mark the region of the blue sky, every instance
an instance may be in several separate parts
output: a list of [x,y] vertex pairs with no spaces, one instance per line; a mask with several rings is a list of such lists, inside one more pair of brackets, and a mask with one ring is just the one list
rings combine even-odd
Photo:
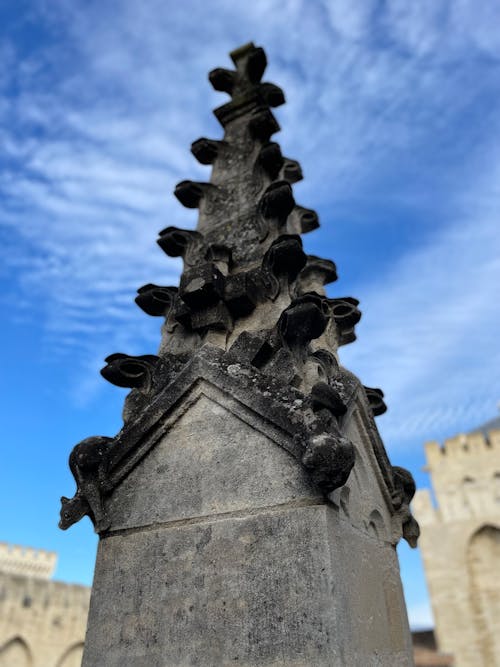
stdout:
[[[208,169],[197,164],[189,152],[190,142],[201,136],[220,138],[221,130],[210,111],[226,99],[208,86],[207,71],[217,66],[230,66],[227,52],[250,40],[265,47],[270,65],[265,78],[285,88],[288,104],[276,111],[283,131],[276,136],[285,154],[300,160],[306,179],[294,188],[298,202],[319,212],[322,227],[304,239],[306,251],[336,260],[341,278],[330,289],[331,295],[358,297],[363,311],[357,342],[342,349],[341,360],[369,386],[383,387],[390,410],[377,421],[393,462],[410,468],[421,486],[429,485],[422,468],[424,442],[468,430],[496,415],[500,392],[498,343],[500,264],[500,114],[500,0],[414,0],[263,0],[243,1],[100,0],[18,0],[0,5],[0,244],[3,443],[0,539],[59,551],[58,578],[86,583],[91,581],[96,542],[87,519],[64,534],[57,529],[59,495],[74,493],[66,459],[74,443],[91,434],[114,435],[121,426],[122,391],[105,383],[98,372],[106,355],[118,351],[134,354],[156,353],[160,322],[143,314],[133,303],[136,288],[148,282],[176,284],[181,264],[165,256],[155,244],[157,231],[168,225],[194,227],[197,214],[182,208],[171,194],[176,183],[184,178],[207,179]],[[419,554],[401,546],[400,559],[412,625],[431,623]]]

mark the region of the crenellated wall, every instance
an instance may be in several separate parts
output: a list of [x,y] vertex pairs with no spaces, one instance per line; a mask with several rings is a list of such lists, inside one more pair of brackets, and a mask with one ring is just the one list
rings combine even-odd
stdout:
[[33,549],[1,544],[0,573],[0,667],[79,667],[81,662],[90,595],[90,588],[48,580],[58,558],[56,554]]
[[435,504],[429,489],[418,490],[411,506],[421,527],[420,543],[436,625],[436,632],[440,650],[454,654],[456,667],[496,667],[500,665],[500,579],[498,575],[500,559],[500,428],[483,429],[467,434],[461,434],[446,440],[442,447],[436,442],[426,443],[427,470],[431,475]]
[[44,579],[50,579],[54,572],[57,562],[57,553],[43,550],[0,542],[0,572],[16,574]]
[[426,470],[430,473],[436,504],[435,508],[432,503],[430,491],[426,489],[417,492],[413,504],[421,524],[443,521],[463,520],[476,518],[480,519],[489,514],[497,514],[500,501],[500,429],[489,431],[488,436],[481,432],[458,435],[445,441],[443,446],[436,442],[428,442],[425,446],[427,462]]

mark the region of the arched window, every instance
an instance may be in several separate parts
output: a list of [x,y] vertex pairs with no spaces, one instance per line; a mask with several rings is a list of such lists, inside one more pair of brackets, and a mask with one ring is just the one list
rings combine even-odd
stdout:
[[31,653],[25,641],[19,637],[15,637],[10,640],[0,648],[0,667],[32,667],[33,662],[32,661]]
[[467,567],[469,575],[469,592],[473,616],[472,620],[478,640],[478,649],[482,658],[481,664],[488,665],[495,665],[496,656],[500,655],[500,579],[498,575],[498,565],[500,561],[500,526],[486,525],[473,534],[469,542],[467,552]]
[[83,654],[83,649],[84,645],[83,642],[78,642],[80,643],[74,645],[67,649],[63,655],[57,663],[57,667],[81,667],[82,658]]

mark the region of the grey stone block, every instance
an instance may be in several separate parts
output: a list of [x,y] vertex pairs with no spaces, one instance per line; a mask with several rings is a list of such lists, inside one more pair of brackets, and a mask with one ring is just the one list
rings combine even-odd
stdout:
[[366,667],[381,665],[410,666],[408,635],[394,549],[354,530],[331,506],[323,504],[301,505],[297,503],[245,513],[174,522],[153,528],[125,531],[100,541],[83,667],[220,667],[233,664],[245,667]]

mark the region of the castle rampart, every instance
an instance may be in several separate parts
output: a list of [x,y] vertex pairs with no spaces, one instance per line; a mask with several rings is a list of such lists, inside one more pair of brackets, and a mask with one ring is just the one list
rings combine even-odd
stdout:
[[57,560],[57,555],[51,552],[2,544],[0,554],[0,667],[80,667],[90,593],[87,587],[49,580]]
[[436,442],[426,443],[427,469],[431,476],[435,503],[428,489],[417,491],[412,506],[422,530],[420,543],[433,610],[439,647],[442,651],[454,654],[456,667],[494,667],[500,665],[500,585],[498,575],[498,564],[500,560],[500,428],[483,429],[467,434],[461,434],[446,440],[442,447]]

